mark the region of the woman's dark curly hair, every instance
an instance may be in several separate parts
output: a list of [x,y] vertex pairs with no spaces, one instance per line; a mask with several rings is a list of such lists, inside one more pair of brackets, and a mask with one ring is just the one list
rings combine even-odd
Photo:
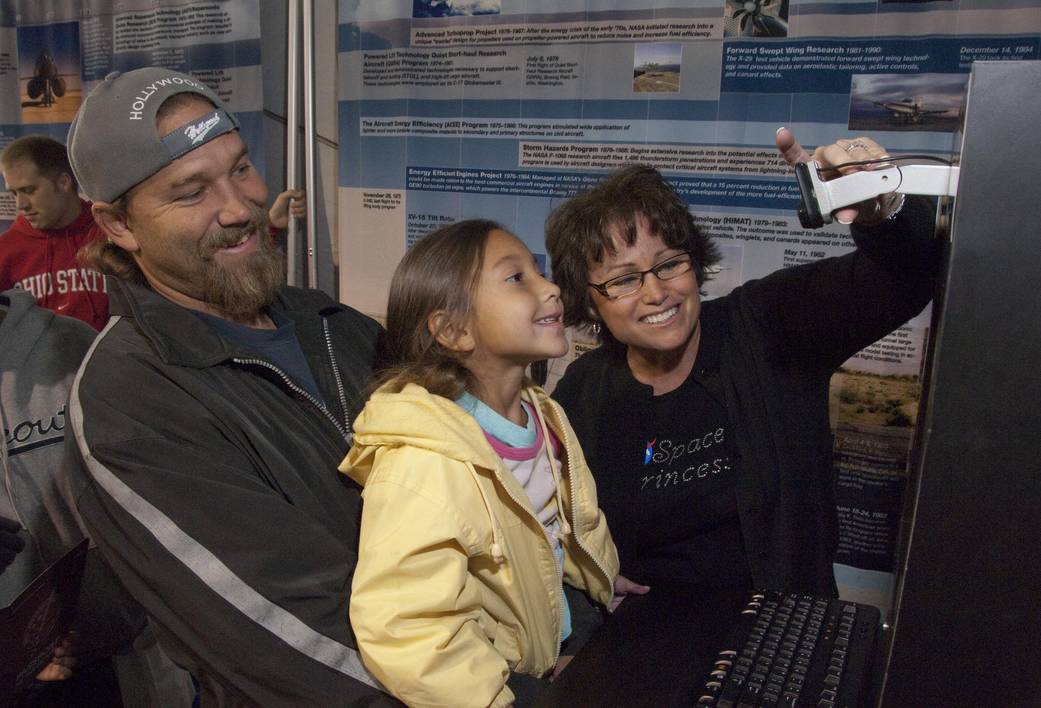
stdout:
[[[695,224],[687,206],[675,190],[655,168],[635,163],[619,169],[604,178],[594,189],[570,199],[552,211],[546,223],[546,244],[552,265],[553,280],[559,286],[567,325],[587,328],[599,321],[588,285],[590,264],[603,262],[604,254],[615,252],[614,239],[617,234],[629,247],[637,241],[636,223],[638,214],[647,219],[651,232],[659,235],[668,247],[687,251],[692,255],[696,280],[700,288],[708,278],[706,269],[718,263],[720,255],[716,246]],[[601,334],[607,342],[612,340],[609,331]]]

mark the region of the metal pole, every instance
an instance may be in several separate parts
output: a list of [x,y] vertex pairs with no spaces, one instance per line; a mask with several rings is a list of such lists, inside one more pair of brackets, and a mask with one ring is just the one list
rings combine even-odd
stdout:
[[[298,167],[299,159],[298,152],[299,102],[299,74],[300,0],[287,0],[287,52],[286,75],[286,176],[285,184],[287,188],[296,188],[300,184]],[[286,236],[287,284],[291,286],[297,286],[297,267],[299,259],[299,235],[298,220],[290,216]],[[313,195],[308,195],[308,203],[314,199]]]
[[303,48],[304,120],[305,176],[308,195],[307,202],[307,286],[314,288],[318,286],[317,272],[316,243],[317,226],[316,221],[316,202],[319,197],[316,176],[315,151],[315,77],[314,54],[314,0],[303,0]]

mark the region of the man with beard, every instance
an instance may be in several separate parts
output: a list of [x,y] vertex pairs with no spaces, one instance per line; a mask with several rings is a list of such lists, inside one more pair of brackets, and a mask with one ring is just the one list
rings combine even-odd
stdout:
[[188,75],[150,67],[107,77],[85,100],[69,131],[70,158],[80,185],[93,200],[93,213],[108,239],[83,253],[86,262],[110,276],[111,319],[88,353],[69,398],[66,468],[68,495],[103,556],[132,595],[144,606],[167,653],[199,681],[203,705],[394,705],[362,665],[348,623],[349,586],[356,558],[361,491],[335,471],[351,442],[351,427],[378,356],[382,331],[376,322],[316,291],[282,287],[284,259],[271,243],[265,211],[266,189],[249,158],[235,119],[208,88]]

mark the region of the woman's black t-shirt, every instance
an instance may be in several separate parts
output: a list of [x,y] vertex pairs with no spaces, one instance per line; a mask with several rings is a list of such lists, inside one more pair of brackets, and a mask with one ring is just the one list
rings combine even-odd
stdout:
[[690,375],[680,387],[668,393],[635,401],[631,419],[644,423],[631,429],[621,449],[632,452],[638,579],[668,578],[710,586],[750,587],[751,579],[741,535],[735,490],[739,473],[739,458],[734,454],[727,414],[718,383],[718,353],[711,345],[700,350]]

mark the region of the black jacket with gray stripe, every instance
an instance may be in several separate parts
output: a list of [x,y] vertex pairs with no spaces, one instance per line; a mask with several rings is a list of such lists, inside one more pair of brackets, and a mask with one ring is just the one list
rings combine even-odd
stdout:
[[150,616],[168,653],[200,681],[203,705],[322,706],[400,705],[383,693],[361,663],[348,622],[349,590],[355,564],[360,514],[360,490],[336,469],[349,447],[351,422],[361,407],[381,348],[382,330],[378,323],[316,291],[283,288],[275,305],[295,322],[297,335],[326,405],[317,403],[273,365],[227,341],[190,312],[141,285],[111,283],[112,318],[87,355],[71,393],[65,467],[67,492],[109,565]]

